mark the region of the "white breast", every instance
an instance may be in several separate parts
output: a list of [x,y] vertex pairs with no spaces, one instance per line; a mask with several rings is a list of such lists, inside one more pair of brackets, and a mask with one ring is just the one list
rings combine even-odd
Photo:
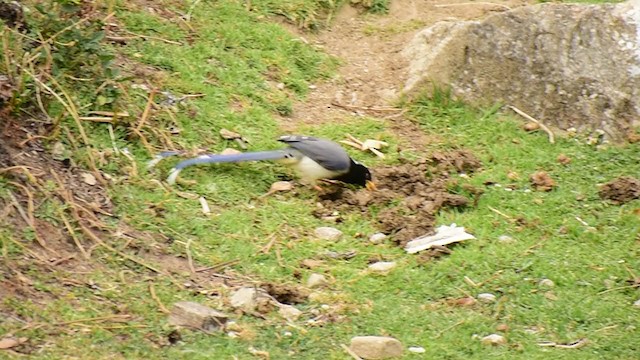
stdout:
[[324,168],[319,164],[313,160],[305,156],[303,156],[300,160],[294,163],[287,164],[296,170],[300,177],[302,181],[308,183],[312,183],[320,179],[331,179],[342,174],[343,173],[336,173],[335,171],[331,171]]

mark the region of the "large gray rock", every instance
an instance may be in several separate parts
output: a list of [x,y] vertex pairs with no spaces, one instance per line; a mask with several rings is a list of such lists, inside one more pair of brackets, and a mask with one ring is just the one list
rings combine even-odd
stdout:
[[579,130],[602,129],[611,137],[620,137],[633,127],[640,126],[640,0],[632,0],[624,3],[599,5],[569,4],[545,4],[523,7],[490,16],[482,21],[440,22],[418,33],[404,52],[410,61],[410,76],[404,90],[409,93],[433,87],[432,82],[441,86],[451,86],[456,95],[474,103],[486,105],[501,102],[515,106],[545,123],[564,129],[574,127]]

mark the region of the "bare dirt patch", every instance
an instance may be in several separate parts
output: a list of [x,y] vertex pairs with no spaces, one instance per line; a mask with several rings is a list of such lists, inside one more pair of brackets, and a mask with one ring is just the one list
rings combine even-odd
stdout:
[[613,180],[601,186],[599,193],[600,197],[606,200],[608,200],[616,204],[623,204],[636,199],[640,199],[640,179],[627,176],[623,176]]
[[292,116],[281,119],[281,125],[285,131],[295,132],[300,125],[313,125],[331,122],[350,122],[354,117],[367,116],[385,120],[388,128],[401,138],[406,148],[422,149],[427,144],[438,141],[438,136],[426,134],[400,112],[373,112],[370,108],[382,108],[392,106],[397,100],[408,77],[408,63],[402,54],[410,39],[419,31],[439,21],[459,21],[480,19],[493,13],[525,5],[528,1],[516,0],[505,0],[475,3],[445,0],[391,0],[389,14],[379,15],[366,14],[346,4],[338,13],[329,28],[316,33],[305,33],[292,26],[288,26],[289,30],[309,43],[342,60],[337,76],[329,81],[318,83],[305,100],[294,104]]
[[274,283],[268,282],[260,285],[260,287],[279,302],[285,304],[293,305],[302,303],[306,302],[309,295],[309,291],[301,287],[295,285]]
[[[451,177],[451,173],[468,173],[476,171],[481,167],[480,161],[469,151],[456,151],[448,153],[435,153],[428,159],[418,162],[378,168],[373,171],[379,189],[373,192],[364,189],[354,190],[342,188],[333,188],[320,196],[322,207],[313,214],[319,217],[327,217],[339,212],[360,211],[364,215],[373,217],[380,231],[392,235],[395,242],[402,246],[412,239],[433,232],[437,212],[444,207],[463,207],[471,205],[476,202],[463,195],[451,191],[460,188],[457,180]],[[477,195],[479,191],[461,191]]]

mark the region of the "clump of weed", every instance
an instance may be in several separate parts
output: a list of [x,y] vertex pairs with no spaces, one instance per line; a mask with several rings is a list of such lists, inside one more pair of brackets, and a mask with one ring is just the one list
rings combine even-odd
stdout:
[[113,63],[115,58],[113,51],[105,43],[104,20],[108,18],[96,3],[77,0],[55,0],[50,2],[24,2],[24,21],[20,27],[6,23],[2,30],[2,56],[4,61],[0,64],[0,73],[7,77],[14,89],[11,109],[24,111],[30,108],[37,108],[48,118],[56,117],[66,109],[57,104],[67,89],[73,89],[73,98],[82,102],[79,107],[91,105],[112,107],[116,102],[120,92],[117,86],[118,73]]

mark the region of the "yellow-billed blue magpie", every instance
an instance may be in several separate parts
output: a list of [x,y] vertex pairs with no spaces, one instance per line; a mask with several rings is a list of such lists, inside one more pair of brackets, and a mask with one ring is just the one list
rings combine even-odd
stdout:
[[[185,168],[192,165],[210,163],[223,163],[268,160],[276,160],[295,169],[302,181],[313,184],[320,179],[330,179],[360,186],[365,186],[370,189],[375,188],[371,173],[367,167],[352,159],[342,147],[333,141],[309,136],[287,135],[277,140],[288,145],[286,149],[225,155],[219,154],[209,154],[186,160],[179,163],[172,169],[167,180],[170,183],[174,183],[179,173]],[[170,156],[176,153],[165,153]]]

